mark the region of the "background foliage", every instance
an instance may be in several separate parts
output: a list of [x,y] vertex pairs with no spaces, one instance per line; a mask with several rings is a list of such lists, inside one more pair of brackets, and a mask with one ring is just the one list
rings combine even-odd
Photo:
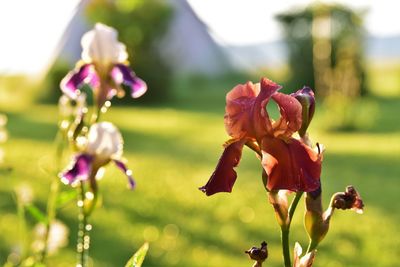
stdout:
[[[363,14],[341,5],[333,5],[317,3],[300,10],[291,10],[278,15],[277,18],[282,25],[284,31],[286,44],[289,50],[290,84],[295,86],[302,85],[307,85],[315,89],[317,94],[321,96],[327,96],[333,93],[328,91],[329,89],[352,97],[366,94],[365,72],[363,64],[363,46],[362,42],[364,37],[363,20]],[[345,90],[346,84],[350,79],[357,79],[359,83],[348,90]],[[326,63],[326,67],[319,64],[323,59]],[[317,78],[323,80],[318,83]],[[345,74],[352,73],[351,77]]]

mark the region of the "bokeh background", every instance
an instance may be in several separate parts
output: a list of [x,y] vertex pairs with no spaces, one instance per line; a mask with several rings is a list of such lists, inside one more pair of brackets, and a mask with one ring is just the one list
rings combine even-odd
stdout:
[[[400,165],[400,24],[396,23],[400,5],[392,1],[319,1],[293,0],[289,1],[225,0],[114,0],[33,1],[15,0],[0,3],[0,134],[0,265],[17,257],[23,246],[30,248],[34,235],[21,240],[21,215],[17,211],[17,199],[28,195],[36,208],[45,209],[50,183],[56,177],[54,167],[54,140],[57,131],[58,115],[59,82],[81,57],[80,37],[99,21],[119,30],[119,39],[127,45],[132,68],[149,84],[149,91],[142,99],[113,99],[113,106],[103,119],[111,121],[120,128],[125,140],[125,154],[139,184],[134,192],[127,191],[124,176],[113,168],[107,168],[105,177],[100,181],[101,203],[92,216],[91,265],[96,266],[122,266],[144,241],[150,242],[150,250],[143,266],[251,266],[243,250],[267,240],[270,253],[266,266],[281,266],[279,230],[261,180],[259,160],[249,151],[245,150],[238,172],[238,179],[232,193],[207,197],[196,188],[206,183],[213,170],[222,151],[222,144],[228,139],[223,123],[226,93],[236,85],[250,80],[254,82],[265,76],[284,86],[283,92],[292,92],[307,84],[314,89],[317,97],[317,110],[309,131],[312,139],[326,145],[322,179],[325,207],[334,192],[341,191],[350,183],[360,191],[366,206],[363,216],[348,211],[335,213],[330,231],[318,250],[315,266],[398,266],[400,251],[400,208],[398,204]],[[71,201],[58,210],[58,218],[69,227],[68,245],[49,257],[49,266],[73,266],[75,261],[76,219],[77,208]],[[304,206],[302,202],[294,216],[291,244],[298,240],[304,248],[308,242],[302,221]],[[37,220],[27,212],[28,229],[33,228]],[[62,192],[70,192],[70,188],[63,185]]]

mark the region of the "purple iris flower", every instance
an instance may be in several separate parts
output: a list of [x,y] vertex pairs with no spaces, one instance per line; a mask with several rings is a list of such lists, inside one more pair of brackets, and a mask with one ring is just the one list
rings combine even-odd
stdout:
[[76,155],[68,168],[62,173],[60,175],[62,181],[67,184],[72,184],[78,181],[84,181],[96,178],[96,175],[100,168],[113,161],[119,169],[123,171],[126,176],[127,176],[130,188],[133,189],[135,185],[132,175],[132,171],[126,166],[122,157],[123,149],[123,141],[122,136],[118,129],[110,122],[102,122],[91,125],[87,137],[79,137],[84,139],[79,141],[81,148],[81,152]]
[[129,67],[127,63],[128,56],[125,45],[119,42],[117,38],[118,34],[116,30],[103,24],[97,23],[94,29],[84,34],[82,38],[81,43],[83,49],[82,54],[82,61],[77,65],[76,69],[68,73],[61,82],[61,89],[63,93],[73,99],[76,99],[79,93],[79,88],[84,84],[88,84],[92,87],[97,103],[98,107],[102,107],[105,101],[109,100],[115,95],[120,96],[124,96],[124,91],[121,87],[121,83],[130,87],[132,97],[137,98],[143,95],[147,90],[147,86],[145,82],[137,76]]

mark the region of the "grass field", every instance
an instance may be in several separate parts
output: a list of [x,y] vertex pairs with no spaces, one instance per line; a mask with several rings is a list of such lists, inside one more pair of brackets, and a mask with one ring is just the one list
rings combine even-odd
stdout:
[[[103,119],[111,121],[120,128],[125,140],[125,155],[138,183],[136,191],[127,191],[125,177],[112,166],[108,167],[104,178],[100,181],[101,207],[96,209],[91,219],[93,227],[90,254],[95,267],[123,266],[130,256],[145,241],[149,241],[151,248],[143,266],[212,266],[219,267],[252,265],[243,251],[264,240],[268,242],[269,256],[266,266],[281,266],[279,230],[260,177],[260,164],[254,154],[247,149],[237,170],[239,177],[231,194],[218,194],[208,198],[196,188],[206,183],[213,170],[222,150],[222,143],[228,139],[223,126],[224,95],[236,83],[226,81],[222,82],[205,82],[192,86],[189,82],[179,85],[187,88],[186,93],[167,105],[154,107],[112,107]],[[346,185],[353,184],[360,192],[366,205],[364,215],[359,215],[349,211],[335,213],[330,231],[318,250],[315,266],[325,267],[356,266],[398,266],[400,251],[400,233],[398,224],[400,220],[399,192],[400,158],[400,122],[398,118],[400,102],[399,93],[388,96],[372,97],[365,100],[370,107],[370,122],[356,131],[348,132],[329,131],[326,126],[336,115],[319,106],[310,130],[313,140],[324,144],[327,148],[323,164],[323,193],[325,206],[334,192],[342,191]],[[6,160],[0,171],[0,264],[4,263],[9,253],[17,244],[16,239],[19,235],[18,221],[13,192],[20,184],[27,184],[34,189],[36,205],[45,208],[50,181],[55,177],[49,173],[53,166],[54,145],[52,141],[57,131],[57,108],[51,105],[33,105],[8,114],[9,122],[7,127],[10,135],[8,142],[3,146],[6,153]],[[73,203],[59,210],[59,218],[70,227],[69,246],[49,258],[49,266],[73,266],[75,262],[76,208]],[[304,206],[301,202],[295,215],[292,228],[291,244],[298,240],[305,248],[307,240],[302,221]],[[71,190],[66,186],[62,186],[62,191]],[[29,217],[30,225],[35,222]]]

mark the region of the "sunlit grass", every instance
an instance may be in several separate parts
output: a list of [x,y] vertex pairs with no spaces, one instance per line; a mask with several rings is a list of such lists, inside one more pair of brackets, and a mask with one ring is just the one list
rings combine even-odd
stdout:
[[[226,81],[211,89],[187,88],[192,95],[183,96],[172,104],[161,107],[112,107],[102,119],[111,121],[120,128],[125,140],[125,155],[137,181],[137,188],[133,191],[127,190],[125,177],[113,166],[108,166],[104,178],[100,181],[101,205],[90,218],[93,225],[91,255],[95,266],[122,266],[143,242],[149,241],[151,248],[143,266],[251,266],[250,262],[242,251],[267,240],[270,254],[267,266],[281,266],[279,231],[260,178],[261,168],[258,159],[246,148],[238,170],[238,179],[231,194],[218,194],[208,198],[196,188],[206,183],[222,151],[222,145],[227,139],[223,123],[225,93],[233,87]],[[343,190],[346,185],[353,184],[361,193],[366,205],[365,214],[361,216],[349,211],[344,212],[338,211],[333,218],[331,230],[319,249],[315,266],[397,266],[400,243],[398,228],[400,208],[397,204],[400,167],[400,128],[397,118],[399,98],[383,99],[371,98],[372,103],[378,106],[372,124],[352,132],[330,132],[323,126],[327,119],[334,115],[320,106],[310,131],[313,140],[324,144],[327,148],[324,159],[322,176],[324,203],[328,203],[331,194]],[[24,112],[10,113],[8,128],[11,137],[4,147],[6,151],[6,161],[0,172],[0,232],[5,234],[0,235],[0,264],[4,262],[11,248],[15,247],[18,234],[18,224],[12,192],[16,186],[22,183],[30,184],[35,193],[35,204],[44,209],[50,182],[55,176],[51,174],[54,149],[52,141],[56,133],[57,111],[55,106],[37,105]],[[72,203],[59,211],[59,217],[71,227],[69,247],[49,259],[49,266],[71,266],[75,263],[76,208]],[[300,241],[303,247],[307,247],[307,237],[302,227],[303,202],[299,207],[294,219],[291,242]],[[7,171],[5,167],[12,167],[12,172]],[[61,190],[71,190],[66,185]]]
[[0,111],[18,111],[22,110],[31,104],[33,99],[39,88],[40,81],[34,78],[21,75],[4,75],[0,73]]
[[366,66],[367,74],[368,80],[367,78],[368,85],[371,91],[374,95],[386,97],[400,97],[400,65],[397,59],[392,60],[394,61],[389,62],[385,61],[381,62],[368,62]]

